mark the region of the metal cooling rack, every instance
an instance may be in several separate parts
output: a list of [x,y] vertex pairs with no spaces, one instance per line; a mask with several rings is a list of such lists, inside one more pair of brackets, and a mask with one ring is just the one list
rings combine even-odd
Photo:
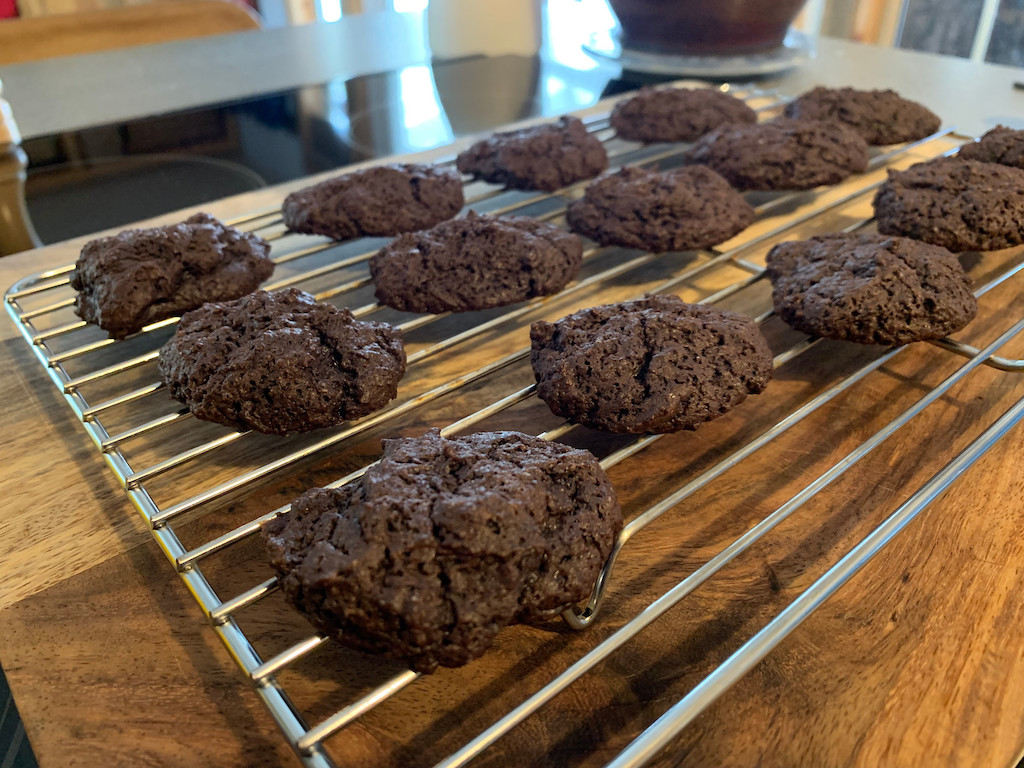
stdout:
[[[201,425],[167,396],[155,372],[155,359],[176,318],[154,323],[129,340],[116,343],[74,317],[69,266],[22,279],[5,294],[7,310],[53,382],[58,387],[242,671],[252,683],[304,765],[333,766],[324,742],[419,678],[411,670],[392,675],[333,714],[310,725],[281,682],[281,674],[328,642],[315,634],[279,650],[257,632],[244,632],[239,621],[278,588],[273,577],[231,596],[221,597],[203,574],[203,561],[232,552],[287,506],[271,510],[256,519],[186,547],[177,526],[202,514],[205,520],[241,494],[251,497],[282,471],[345,446],[371,429],[391,426],[421,407],[528,361],[525,346],[421,389],[401,391],[396,401],[376,414],[309,437],[284,440],[269,448],[258,435]],[[764,269],[752,259],[795,229],[870,196],[878,184],[860,176],[832,190],[749,196],[768,231],[699,253],[683,265],[661,256],[611,248],[587,248],[583,276],[559,294],[495,312],[467,315],[455,329],[438,340],[430,334],[448,315],[401,315],[397,323],[406,335],[410,373],[428,367],[433,360],[513,324],[519,331],[557,302],[579,298],[665,263],[666,271],[648,292],[698,291],[700,302],[717,303],[758,286]],[[651,603],[518,706],[439,765],[462,766],[589,671],[768,533],[982,365],[1010,373],[1024,371],[1024,361],[996,356],[997,350],[1024,330],[1020,319],[980,350],[946,338],[934,346],[967,359],[956,371],[789,500]],[[641,735],[610,764],[617,766],[643,765],[713,701],[760,660],[1024,415],[1022,398],[836,564]],[[365,240],[340,244],[285,232],[277,210],[265,210],[231,222],[272,240],[277,272],[267,289],[299,284],[323,300],[344,301],[358,317],[387,316],[388,310],[367,299],[370,282],[364,264],[381,243]],[[820,392],[775,425],[638,514],[630,515],[588,603],[563,615],[570,627],[582,630],[595,620],[607,593],[614,594],[614,564],[636,533],[905,352],[904,347],[888,350]],[[526,214],[561,223],[566,202],[580,194],[586,181],[551,194],[524,194],[466,182],[467,206],[481,212]],[[612,164],[673,165],[683,148],[677,145],[640,146],[614,138],[606,116],[589,115],[587,125],[606,144]],[[876,152],[871,169],[951,150],[951,134],[947,130],[920,142]],[[520,388],[444,427],[442,434],[458,433],[534,398],[533,385]],[[664,436],[642,436],[602,457],[605,469],[631,458]],[[776,369],[813,352],[820,340],[806,337],[775,355]],[[777,96],[750,88],[731,89],[767,114],[781,106]],[[978,289],[978,296],[1019,275],[1024,265],[1020,260]],[[557,440],[576,428],[566,422],[540,435]],[[701,279],[725,276],[725,287],[699,289]],[[363,474],[365,466],[331,484],[334,488]],[[871,224],[863,216],[846,228],[852,231]],[[769,309],[756,318],[761,324],[773,315]],[[185,497],[175,497],[167,488],[184,489]],[[227,475],[206,469],[227,466]],[[247,459],[250,444],[259,461]]]

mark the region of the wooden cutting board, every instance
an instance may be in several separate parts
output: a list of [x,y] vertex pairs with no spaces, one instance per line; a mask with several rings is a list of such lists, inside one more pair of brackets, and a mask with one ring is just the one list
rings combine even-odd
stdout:
[[[143,527],[95,449],[9,320],[0,323],[6,363],[0,373],[0,419],[6,440],[0,521],[0,658],[41,765],[297,765],[287,745]],[[1018,469],[1024,431],[1018,426],[763,662],[696,721],[657,762],[692,765],[1012,765],[1024,750],[1024,689],[1015,683],[1024,671],[1021,528],[1024,523],[1024,482]],[[790,519],[479,758],[482,765],[602,765],[784,607],[1024,393],[1024,377],[981,367]],[[484,729],[929,391],[964,361],[929,345],[915,345],[640,533],[624,551],[599,622],[578,634],[559,625],[508,628],[487,655],[469,666],[424,677],[327,743],[338,765],[431,765]],[[609,472],[629,519],[876,355],[857,346],[826,342],[781,368],[767,392],[697,431],[666,437]],[[258,491],[181,527],[197,540],[265,512],[309,486],[335,479],[379,454],[379,438],[447,424],[531,381],[528,367],[516,366],[263,484]],[[324,718],[397,668],[327,645],[284,673],[279,681],[311,723]],[[502,355],[525,343],[521,326],[497,332],[414,374],[410,392]],[[282,648],[308,634],[308,627],[276,596],[239,615],[240,626],[263,648]],[[980,317],[956,338],[983,347],[1024,314],[1021,281],[1012,279],[982,297]],[[233,595],[270,576],[254,539],[202,566],[222,596]],[[74,260],[74,242],[0,261],[0,285]],[[578,306],[636,295],[680,264],[661,264],[573,302]],[[538,431],[559,423],[533,399],[480,425]],[[211,212],[226,218],[280,201],[280,189],[211,205]],[[745,274],[739,268],[702,276],[682,287],[681,296],[696,299]],[[1021,249],[977,257],[972,272],[980,282],[1024,256]],[[763,284],[732,297],[727,306],[757,315],[769,306]],[[838,229],[863,214],[864,199],[807,225]],[[771,318],[764,329],[776,352],[800,338]],[[620,443],[582,430],[565,439],[606,452]],[[734,244],[754,240],[782,222],[774,218],[745,233]],[[1024,340],[1017,338],[1000,354],[1024,358]],[[748,258],[757,264],[770,243],[758,241]],[[555,317],[575,308],[554,302],[543,311]]]

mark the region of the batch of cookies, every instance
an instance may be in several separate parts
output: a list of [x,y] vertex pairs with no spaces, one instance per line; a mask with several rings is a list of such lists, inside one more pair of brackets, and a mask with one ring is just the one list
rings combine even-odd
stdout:
[[[281,212],[289,230],[343,240],[364,236],[396,236],[368,264],[380,304],[414,313],[462,312],[502,306],[558,293],[579,275],[584,254],[581,238],[655,253],[708,248],[736,236],[756,219],[742,191],[811,189],[865,171],[871,146],[923,139],[939,130],[939,117],[892,92],[817,88],[785,105],[784,116],[763,123],[743,101],[717,90],[645,89],[615,106],[610,123],[622,140],[690,143],[682,166],[665,171],[629,166],[607,173],[606,149],[576,118],[490,137],[460,153],[455,168],[390,164],[348,174],[288,195]],[[347,486],[309,491],[263,529],[269,556],[286,596],[318,629],[350,647],[403,660],[419,672],[463,664],[483,653],[504,625],[555,616],[589,596],[623,523],[615,492],[596,458],[590,452],[510,431],[443,437],[436,429],[418,438],[387,440],[382,459]],[[321,429],[369,414],[393,400],[407,363],[400,332],[386,323],[365,321],[299,290],[258,291],[273,270],[268,242],[199,213],[178,225],[126,232],[87,243],[73,273],[77,314],[120,340],[159,320],[182,315],[175,334],[160,351],[159,369],[169,392],[200,419],[271,434]],[[957,154],[890,172],[874,200],[878,234],[832,234],[776,245],[765,258],[776,312],[789,326],[813,336],[889,345],[941,338],[964,327],[977,314],[976,302],[955,251],[996,249],[1024,242],[1024,132],[999,127]],[[529,332],[538,394],[559,417],[594,429],[633,435],[693,429],[765,389],[772,375],[773,355],[755,320],[669,295],[650,295],[636,301],[586,308],[554,322],[535,322]],[[457,215],[464,205],[462,174],[508,188],[551,192],[593,178],[565,213],[569,229],[522,216]]]

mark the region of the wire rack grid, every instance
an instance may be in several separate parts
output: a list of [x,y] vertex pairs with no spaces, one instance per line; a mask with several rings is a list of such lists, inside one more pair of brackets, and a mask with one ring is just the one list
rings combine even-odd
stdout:
[[[513,420],[518,409],[535,402],[533,384],[503,388],[528,359],[523,332],[533,318],[563,315],[565,308],[595,304],[594,297],[629,298],[647,293],[680,292],[689,300],[724,304],[742,299],[763,306],[755,315],[763,327],[774,320],[769,304],[764,306],[763,255],[772,244],[807,231],[858,230],[871,225],[865,208],[885,168],[952,151],[957,142],[949,130],[916,143],[876,151],[869,173],[831,189],[749,196],[759,216],[751,230],[714,250],[674,256],[592,246],[585,251],[585,272],[561,294],[501,310],[462,316],[397,314],[373,302],[365,263],[381,243],[369,239],[340,244],[286,232],[276,210],[257,211],[232,223],[271,239],[277,271],[268,288],[300,285],[321,299],[347,303],[357,316],[390,319],[406,333],[413,382],[384,410],[336,429],[284,440],[203,425],[167,397],[154,371],[159,348],[173,329],[175,318],[155,323],[127,341],[114,342],[72,316],[71,266],[22,279],[6,293],[7,309],[54,384],[58,387],[242,671],[251,682],[303,763],[312,766],[334,765],[328,740],[399,694],[421,676],[383,664],[374,683],[354,687],[350,701],[314,722],[292,698],[283,677],[324,647],[326,639],[306,631],[282,644],[274,634],[245,630],[243,623],[278,591],[275,579],[265,577],[225,597],[205,571],[208,563],[245,556],[262,523],[288,510],[285,504],[239,522],[225,513],[235,501],[258,499],[272,481],[383,433],[390,434],[425,408],[483,385],[490,397],[441,429],[449,435],[498,419]],[[1024,371],[1024,361],[996,355],[1024,330],[1023,320],[1011,323],[980,349],[947,338],[933,345],[966,360],[915,401],[792,496],[626,620],[521,701],[509,703],[507,713],[438,763],[447,766],[466,765],[747,551],[982,366],[1007,373]],[[901,506],[611,761],[618,766],[646,764],[701,712],[769,652],[1021,417],[1023,399],[985,429]],[[631,515],[589,601],[562,617],[573,630],[593,625],[615,584],[615,565],[638,533],[907,353],[905,347],[882,351],[825,385],[764,431],[726,447],[717,460],[683,482],[666,477],[660,499]],[[482,212],[525,214],[563,224],[565,204],[582,192],[583,183],[549,194],[510,192],[467,181],[467,206]],[[587,127],[604,141],[613,165],[639,164],[669,167],[679,162],[682,145],[640,146],[614,138],[606,117],[590,115]],[[821,353],[821,340],[775,332],[776,370]],[[603,447],[601,463],[609,471],[664,438],[653,434]],[[1008,256],[976,290],[979,297],[1017,277],[1024,263],[1019,254]],[[779,109],[779,97],[747,86],[731,89],[767,116]],[[560,422],[541,432],[545,439],[572,439],[586,430]],[[361,475],[370,465],[363,460],[329,485],[338,486]]]

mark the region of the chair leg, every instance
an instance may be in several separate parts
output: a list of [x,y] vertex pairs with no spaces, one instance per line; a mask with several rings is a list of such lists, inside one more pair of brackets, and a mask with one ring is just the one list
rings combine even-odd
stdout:
[[24,195],[24,184],[26,176],[27,157],[20,145],[20,136],[8,103],[0,97],[0,256],[8,255],[37,247],[41,244],[29,218]]

